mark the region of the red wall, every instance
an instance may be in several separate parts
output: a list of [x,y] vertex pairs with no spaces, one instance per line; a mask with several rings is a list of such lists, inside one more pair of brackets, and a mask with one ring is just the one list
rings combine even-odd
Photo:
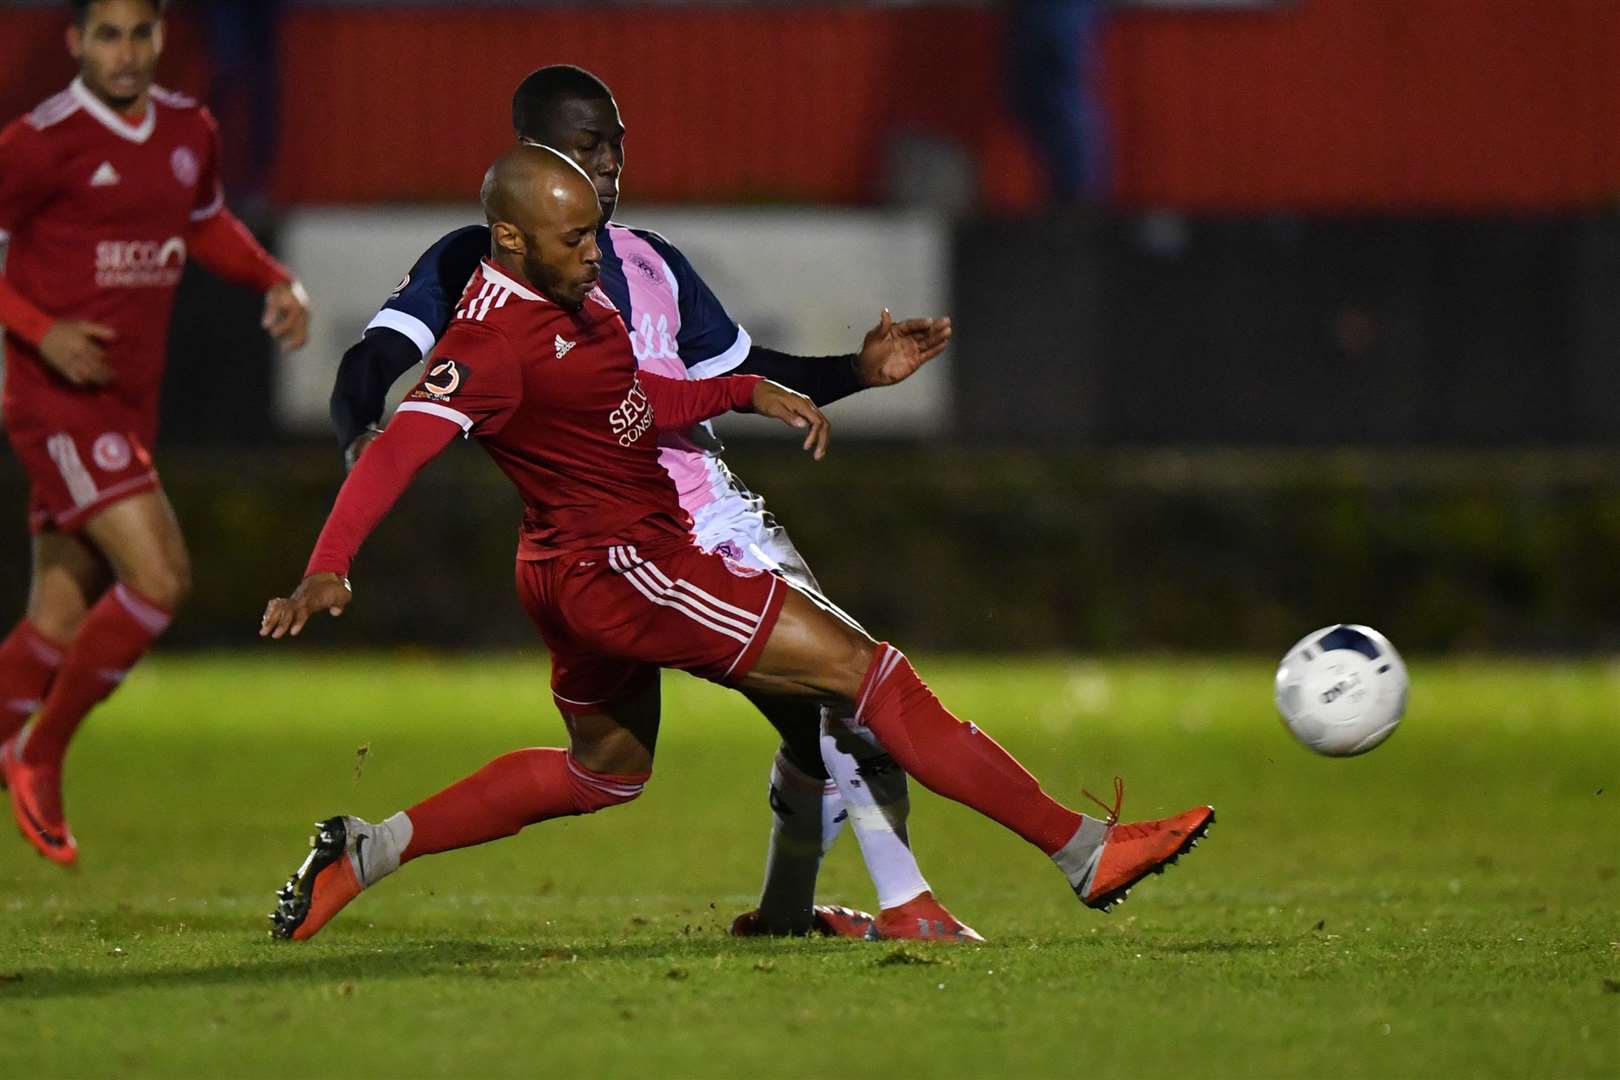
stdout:
[[[285,41],[285,116],[278,192],[286,199],[311,202],[468,198],[486,162],[510,139],[506,104],[515,81],[534,66],[559,61],[583,62],[615,88],[630,128],[628,190],[639,201],[778,199],[859,202],[879,197],[885,140],[899,127],[951,134],[977,155],[992,204],[1017,207],[1039,190],[1030,157],[1002,109],[995,14],[989,9],[740,8],[615,8],[293,9]],[[1620,196],[1620,3],[1602,0],[1301,0],[1279,11],[1235,14],[1133,13],[1116,18],[1108,38],[1106,91],[1117,126],[1117,179],[1122,202],[1210,209],[1505,209],[1589,206]],[[0,13],[0,106],[13,115],[69,78],[54,10]],[[165,66],[165,82],[193,91],[205,85],[196,36],[180,26]]]

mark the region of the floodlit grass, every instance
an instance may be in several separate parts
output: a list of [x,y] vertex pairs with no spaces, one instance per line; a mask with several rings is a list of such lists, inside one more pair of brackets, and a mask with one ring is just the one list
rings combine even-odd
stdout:
[[[1620,670],[1598,663],[1415,663],[1411,714],[1393,740],[1363,759],[1320,760],[1291,743],[1270,710],[1270,669],[1252,661],[921,660],[920,668],[950,706],[991,731],[1071,803],[1125,775],[1128,820],[1211,801],[1221,816],[1206,843],[1108,917],[1083,909],[1041,855],[971,813],[914,788],[913,838],[938,895],[991,939],[982,947],[731,940],[722,931],[754,899],[769,822],[764,794],[772,734],[735,694],[669,674],[658,772],[641,802],[592,817],[543,824],[510,841],[417,862],[358,901],[312,944],[290,945],[265,936],[272,893],[300,857],[311,820],[338,811],[382,817],[515,746],[560,742],[542,658],[438,659],[417,654],[319,659],[304,645],[232,659],[160,659],[143,667],[87,727],[69,762],[68,802],[83,854],[76,873],[45,864],[7,827],[0,841],[0,1057],[5,1077],[70,1075],[902,1077],[971,1076],[1613,1076],[1620,1073]],[[847,835],[826,863],[820,898],[870,907],[871,889]]]

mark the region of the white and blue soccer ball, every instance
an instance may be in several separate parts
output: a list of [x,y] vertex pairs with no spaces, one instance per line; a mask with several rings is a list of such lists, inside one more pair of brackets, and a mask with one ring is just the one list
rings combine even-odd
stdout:
[[1389,641],[1379,632],[1363,625],[1337,624],[1314,631],[1295,644],[1283,658],[1276,676],[1275,701],[1286,727],[1310,750],[1328,756],[1354,756],[1373,749],[1393,734],[1405,711],[1409,678],[1403,661]]

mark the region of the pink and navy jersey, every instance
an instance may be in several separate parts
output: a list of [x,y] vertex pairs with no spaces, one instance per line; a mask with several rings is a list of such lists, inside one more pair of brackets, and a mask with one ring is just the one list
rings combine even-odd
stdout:
[[[597,234],[603,257],[599,287],[625,322],[636,363],[643,370],[673,378],[701,379],[729,373],[746,359],[752,344],[747,332],[735,322],[682,253],[657,233],[610,223]],[[458,300],[491,248],[486,226],[469,226],[448,233],[424,253],[366,329],[389,328],[410,337],[425,357],[450,324]],[[685,432],[666,431],[659,435],[660,462],[675,483],[682,508],[691,513],[721,497],[730,488],[714,456],[720,447],[706,423]]]

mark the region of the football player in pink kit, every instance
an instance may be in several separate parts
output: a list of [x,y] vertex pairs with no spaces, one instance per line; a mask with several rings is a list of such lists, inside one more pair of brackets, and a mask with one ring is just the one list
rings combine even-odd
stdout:
[[0,770],[20,830],[43,855],[59,863],[75,862],[77,849],[61,803],[62,766],[70,738],[85,715],[111,692],[163,631],[189,587],[189,556],[152,462],[168,325],[176,287],[188,255],[223,278],[266,293],[263,326],[291,349],[307,337],[307,300],[291,274],[267,254],[222,204],[217,130],[206,108],[151,83],[162,44],[162,4],[156,0],[78,0],[65,36],[81,72],[70,86],[0,132],[0,240],[8,249],[0,287],[0,324],[6,327],[5,427],[9,441],[32,482],[28,521],[34,535],[32,583],[26,614],[0,645]]
[[821,457],[827,445],[826,420],[808,398],[754,375],[684,381],[641,370],[620,314],[597,286],[602,255],[595,236],[602,216],[590,179],[569,158],[546,148],[518,147],[492,165],[482,193],[493,249],[465,291],[450,327],[428,360],[426,374],[345,482],[296,592],[268,604],[259,633],[275,638],[298,633],[316,611],[340,613],[353,596],[345,574],[361,543],[423,466],[460,434],[476,438],[519,490],[526,504],[516,571],[519,594],[553,656],[553,695],[571,731],[593,733],[591,761],[562,749],[534,748],[511,752],[434,796],[375,825],[347,815],[322,821],[311,852],[279,894],[272,932],[276,937],[307,940],[361,892],[413,858],[510,836],[531,823],[625,803],[637,797],[650,776],[659,712],[659,667],[676,667],[727,686],[846,703],[910,776],[1004,825],[1051,857],[1084,904],[1107,911],[1138,881],[1188,851],[1213,823],[1213,809],[1201,806],[1162,821],[1117,824],[1118,796],[1106,819],[1091,818],[1058,804],[988,735],[946,712],[897,649],[874,641],[783,579],[697,547],[674,483],[659,463],[658,431],[679,430],[730,409],[750,409],[807,429],[805,447]]

